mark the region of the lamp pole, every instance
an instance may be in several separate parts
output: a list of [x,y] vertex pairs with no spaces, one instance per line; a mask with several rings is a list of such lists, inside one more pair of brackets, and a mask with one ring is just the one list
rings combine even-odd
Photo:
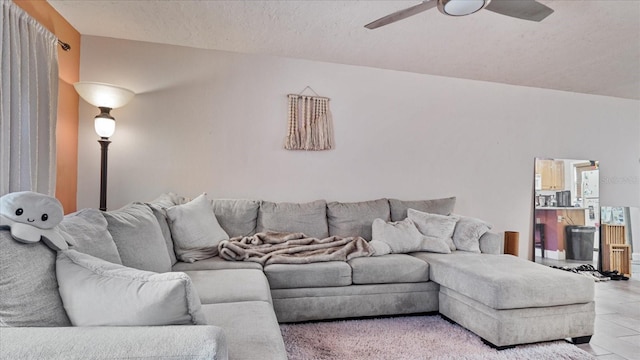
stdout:
[[107,169],[108,147],[111,142],[109,139],[114,133],[115,129],[115,118],[109,114],[112,109],[121,107],[127,104],[135,94],[133,91],[111,84],[95,82],[86,82],[82,81],[73,84],[77,92],[84,100],[100,109],[100,113],[94,119],[94,126],[96,133],[100,138],[98,141],[101,147],[101,163],[100,186],[100,195],[99,208],[102,212],[107,210]]
[[102,211],[106,211],[107,193],[107,169],[108,151],[108,147],[111,142],[108,138],[102,137],[99,141],[101,148],[101,165],[100,188],[100,204],[99,209]]

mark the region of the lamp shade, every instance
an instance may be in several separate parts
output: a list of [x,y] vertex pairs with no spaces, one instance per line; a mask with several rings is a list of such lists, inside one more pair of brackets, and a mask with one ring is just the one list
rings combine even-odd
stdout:
[[127,89],[119,86],[104,83],[94,82],[76,82],[74,87],[80,96],[86,101],[96,107],[106,107],[112,109],[121,107],[127,104],[133,97],[135,95],[133,91]]
[[447,15],[456,16],[463,16],[471,14],[476,12],[485,7],[491,0],[438,0],[437,6],[439,10],[443,13]]

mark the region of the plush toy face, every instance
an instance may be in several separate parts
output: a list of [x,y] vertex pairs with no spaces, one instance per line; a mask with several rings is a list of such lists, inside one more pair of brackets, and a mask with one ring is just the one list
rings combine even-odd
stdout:
[[23,192],[17,192],[8,194],[0,198],[0,214],[16,223],[22,223],[42,229],[51,229],[58,225],[62,220],[64,215],[61,204],[58,200],[52,197],[34,192],[25,191]]
[[35,243],[41,240],[45,242],[47,246],[54,250],[63,250],[68,248],[68,243],[73,243],[73,239],[61,232],[57,226],[63,219],[64,215],[60,202],[55,198],[45,195],[28,191],[11,193],[0,197],[0,229],[5,228],[10,228],[12,237],[17,241],[24,243]]

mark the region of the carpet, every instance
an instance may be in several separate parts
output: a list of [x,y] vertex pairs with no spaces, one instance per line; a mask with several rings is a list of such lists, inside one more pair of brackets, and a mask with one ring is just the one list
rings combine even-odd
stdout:
[[374,319],[316,322],[280,325],[289,360],[365,360],[392,359],[396,360],[439,359],[494,359],[498,360],[517,359],[556,360],[560,359],[581,360],[594,360],[593,356],[571,344],[564,341],[558,341],[518,346],[514,348],[498,351],[484,344],[478,336],[459,326],[448,322],[437,315],[432,316],[410,316]]

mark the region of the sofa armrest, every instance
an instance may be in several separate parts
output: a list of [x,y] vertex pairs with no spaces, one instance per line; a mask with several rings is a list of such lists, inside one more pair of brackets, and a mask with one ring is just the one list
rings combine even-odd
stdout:
[[80,327],[0,327],[0,354],[3,359],[110,359],[117,358],[205,359],[228,360],[227,345],[223,329],[215,326],[193,326]]
[[502,236],[499,234],[491,232],[486,232],[479,240],[480,245],[480,249],[482,253],[493,254],[502,254],[504,251],[504,242]]

